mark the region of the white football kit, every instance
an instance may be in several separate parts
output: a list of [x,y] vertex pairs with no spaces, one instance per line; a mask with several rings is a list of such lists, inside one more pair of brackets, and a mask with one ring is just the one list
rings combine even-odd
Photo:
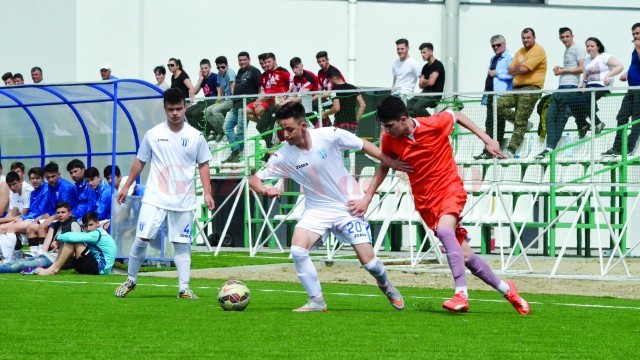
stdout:
[[271,156],[267,164],[256,175],[262,180],[284,178],[289,178],[297,182],[303,187],[305,196],[305,209],[301,219],[296,226],[307,229],[324,237],[331,231],[341,240],[353,244],[365,243],[371,241],[369,226],[363,219],[352,216],[349,212],[347,202],[351,199],[359,199],[365,196],[356,181],[348,172],[344,165],[341,151],[348,150],[361,150],[364,142],[359,138],[347,131],[333,127],[318,128],[308,130],[311,137],[311,147],[310,151],[304,151],[296,146],[286,144]]
[[9,211],[17,207],[18,213],[22,213],[23,209],[28,209],[30,205],[30,197],[31,193],[34,189],[31,184],[27,183],[27,182],[23,181],[22,186],[22,193],[18,194],[10,191],[9,200]]

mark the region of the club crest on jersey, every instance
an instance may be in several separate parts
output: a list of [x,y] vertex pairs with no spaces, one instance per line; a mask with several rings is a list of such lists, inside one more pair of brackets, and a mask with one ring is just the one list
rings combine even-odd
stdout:
[[181,142],[183,147],[187,147],[189,140],[188,138],[181,138]]
[[139,222],[138,225],[139,231],[143,231],[146,224],[143,222]]
[[327,155],[328,157],[326,150],[324,148],[320,148],[322,149],[318,150],[318,155],[323,159],[327,159]]

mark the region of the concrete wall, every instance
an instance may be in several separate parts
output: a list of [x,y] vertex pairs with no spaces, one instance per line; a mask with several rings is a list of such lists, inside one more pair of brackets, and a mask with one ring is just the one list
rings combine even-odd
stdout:
[[[249,0],[227,1],[187,0],[0,0],[1,8],[6,9],[0,34],[4,52],[0,60],[0,72],[21,72],[29,79],[29,69],[36,64],[43,67],[46,82],[99,80],[99,66],[106,61],[112,65],[114,75],[123,78],[140,78],[154,82],[152,70],[156,65],[165,64],[170,57],[180,58],[191,77],[197,78],[199,59],[226,55],[234,67],[238,51],[247,50],[254,58],[261,52],[271,51],[275,53],[281,66],[287,67],[290,57],[300,56],[307,68],[316,71],[315,53],[320,50],[328,50],[332,64],[346,72],[348,56],[348,2],[344,0]],[[488,61],[492,53],[488,41],[490,36],[499,32],[506,36],[510,50],[516,51],[521,45],[519,37],[522,28],[531,27],[536,30],[539,43],[547,50],[550,66],[561,63],[564,49],[557,36],[557,29],[562,26],[570,26],[581,44],[589,36],[598,36],[612,54],[628,66],[631,49],[630,25],[638,21],[637,12],[624,8],[598,8],[599,1],[580,1],[585,7],[568,7],[578,1],[550,0],[550,4],[559,6],[504,6],[478,0],[473,2],[464,2],[460,9],[460,24],[459,91],[481,91]],[[348,81],[360,86],[389,86],[391,82],[390,64],[396,58],[394,41],[402,36],[411,43],[411,56],[421,61],[417,45],[427,41],[434,43],[436,58],[444,59],[442,42],[443,6],[441,2],[410,3],[389,3],[377,1],[358,1],[357,8],[356,52],[356,72]],[[607,6],[640,7],[634,0],[607,1]],[[545,87],[556,88],[557,82],[550,71]]]

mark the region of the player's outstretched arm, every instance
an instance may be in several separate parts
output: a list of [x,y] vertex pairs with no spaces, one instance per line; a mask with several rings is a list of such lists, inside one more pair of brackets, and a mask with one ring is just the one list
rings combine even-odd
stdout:
[[215,203],[212,197],[211,191],[210,180],[210,168],[208,162],[203,163],[199,164],[199,175],[203,186],[204,198],[206,204],[209,210],[211,211],[215,209]]
[[125,184],[121,186],[118,196],[117,200],[120,205],[125,202],[129,188],[138,177],[142,171],[145,165],[145,162],[143,162],[137,158],[136,158],[133,163],[130,171],[129,176]]
[[281,196],[281,190],[276,187],[268,187],[264,186],[263,182],[258,176],[254,174],[249,181],[249,185],[257,194],[266,196],[270,198],[277,197]]
[[381,149],[374,145],[370,142],[366,140],[363,140],[363,146],[362,151],[366,154],[379,160],[380,160],[381,164],[387,167],[387,172],[389,168],[399,171],[408,172],[408,173],[413,171],[413,169],[408,163],[401,161],[397,159],[393,159],[383,153]]
[[507,158],[502,152],[500,148],[500,144],[495,140],[492,139],[483,131],[472,121],[465,115],[457,111],[453,113],[458,123],[472,132],[477,136],[485,143],[485,147],[488,153],[489,153],[495,157]]

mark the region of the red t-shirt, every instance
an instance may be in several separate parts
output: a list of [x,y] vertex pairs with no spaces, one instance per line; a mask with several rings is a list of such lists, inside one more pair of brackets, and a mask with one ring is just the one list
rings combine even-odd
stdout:
[[449,138],[450,133],[452,132],[455,119],[453,112],[446,111],[424,118],[415,118],[416,126],[413,134],[414,140],[407,136],[402,136],[394,139],[390,134],[384,133],[382,141],[382,151],[385,155],[405,161],[413,167],[413,172],[408,174],[417,210],[427,209],[438,205],[453,192],[460,191],[464,192],[463,183],[458,173],[457,168]]
[[310,91],[318,91],[318,78],[311,72],[305,69],[302,76],[293,76],[293,92],[299,92],[303,90]]
[[332,65],[330,65],[326,72],[324,70],[320,69],[318,72],[318,90],[320,91],[325,90],[329,90],[333,89],[333,85],[329,79],[327,79],[327,74],[330,69],[333,69],[339,72],[341,77],[342,81],[346,82],[346,81],[344,77],[340,71]]
[[270,94],[285,93],[289,90],[290,82],[290,74],[285,68],[279,67],[271,71],[266,71],[261,75],[260,79],[261,87],[266,94]]

